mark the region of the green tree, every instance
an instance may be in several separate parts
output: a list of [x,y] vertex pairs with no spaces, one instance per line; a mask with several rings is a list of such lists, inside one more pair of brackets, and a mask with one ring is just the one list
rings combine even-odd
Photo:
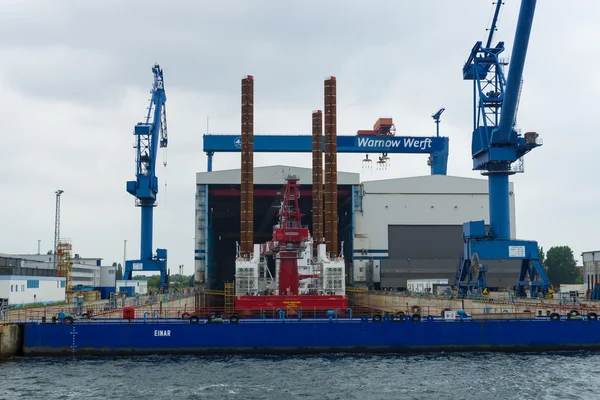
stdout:
[[547,269],[545,265],[545,253],[543,247],[538,245],[538,255],[541,263],[544,268]]
[[112,263],[114,264],[112,265],[117,267],[116,272],[116,280],[122,280],[123,278],[123,272],[122,265],[119,263]]
[[[147,277],[148,285],[148,287],[156,289],[158,289],[160,285],[160,275],[154,275]],[[136,279],[138,278],[137,276]]]
[[568,246],[554,246],[549,249],[546,255],[545,264],[549,280],[553,284],[572,284],[576,283],[579,276],[579,273],[576,267],[576,263],[572,249]]

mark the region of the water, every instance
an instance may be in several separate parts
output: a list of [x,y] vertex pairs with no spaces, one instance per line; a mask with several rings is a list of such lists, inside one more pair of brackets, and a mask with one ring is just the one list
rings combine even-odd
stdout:
[[248,357],[238,356],[209,357],[191,356],[162,356],[73,359],[68,358],[16,359],[0,363],[0,399],[157,399],[362,399],[492,399],[600,399],[600,389],[597,384],[600,373],[600,353],[574,352],[568,353],[525,354],[484,354],[378,355],[351,356],[347,355],[303,356],[286,357],[282,356]]

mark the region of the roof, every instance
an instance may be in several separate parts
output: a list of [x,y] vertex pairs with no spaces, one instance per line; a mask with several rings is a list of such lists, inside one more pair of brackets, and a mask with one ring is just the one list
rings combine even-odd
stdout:
[[[278,165],[272,166],[254,167],[254,184],[261,185],[281,185],[285,183],[285,177],[291,174],[298,176],[300,184],[312,185],[312,169],[308,168]],[[207,172],[200,172],[196,174],[196,184],[228,184],[239,185],[241,180],[241,169],[231,169],[229,170],[223,170]],[[338,172],[337,176],[339,185],[358,185],[360,182],[360,174],[356,173],[342,172]]]
[[[399,178],[362,182],[364,186],[364,190],[366,194],[372,193],[395,194],[399,193],[406,194],[462,194],[466,193],[473,194],[488,194],[488,179],[483,179],[441,175],[427,175],[425,176]],[[513,184],[509,183],[511,190]]]

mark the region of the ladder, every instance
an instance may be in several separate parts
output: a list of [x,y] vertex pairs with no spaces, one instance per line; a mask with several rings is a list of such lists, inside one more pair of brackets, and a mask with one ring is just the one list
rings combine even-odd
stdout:
[[235,290],[233,282],[229,282],[224,284],[224,309],[226,318],[233,314],[234,308]]

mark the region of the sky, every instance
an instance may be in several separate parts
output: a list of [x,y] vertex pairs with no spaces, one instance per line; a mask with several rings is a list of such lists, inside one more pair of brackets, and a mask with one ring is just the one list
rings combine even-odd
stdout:
[[[140,212],[125,189],[126,181],[135,179],[133,126],[144,119],[152,81],[152,67],[157,61],[164,70],[169,141],[166,169],[161,166],[165,155],[160,153],[158,206],[155,210],[154,247],[167,248],[172,274],[182,264],[186,274],[193,274],[195,173],[206,171],[206,156],[202,150],[202,135],[208,130],[213,133],[240,132],[240,78],[251,73],[255,79],[255,133],[311,134],[311,111],[323,108],[323,79],[337,76],[337,134],[352,135],[359,129],[369,129],[380,116],[393,116],[397,135],[427,136],[436,133],[431,114],[445,106],[439,131],[450,138],[448,175],[479,178],[481,174],[471,170],[472,85],[462,79],[461,68],[475,42],[485,38],[493,7],[491,0],[418,1],[241,1],[68,1],[4,0],[0,2],[0,106],[2,113],[0,188],[0,253],[36,253],[39,239],[43,253],[53,246],[56,189],[61,189],[61,237],[71,239],[74,252],[84,257],[102,257],[106,264],[123,261],[125,239],[129,260],[139,255]],[[517,237],[537,241],[546,249],[563,244],[571,247],[579,264],[581,251],[600,249],[596,232],[600,219],[596,209],[600,193],[597,153],[600,143],[596,119],[600,77],[595,70],[600,60],[600,27],[597,23],[600,1],[538,0],[525,68],[517,125],[524,131],[537,131],[545,144],[525,156],[525,173],[510,177],[515,186]],[[393,155],[387,171],[362,171],[362,155],[338,155],[338,170],[361,173],[364,180],[429,175],[426,155]],[[506,57],[510,56],[520,1],[505,0],[496,38],[506,42]],[[276,164],[311,167],[310,154],[255,154],[255,167]],[[213,170],[239,168],[239,154],[215,154]]]

